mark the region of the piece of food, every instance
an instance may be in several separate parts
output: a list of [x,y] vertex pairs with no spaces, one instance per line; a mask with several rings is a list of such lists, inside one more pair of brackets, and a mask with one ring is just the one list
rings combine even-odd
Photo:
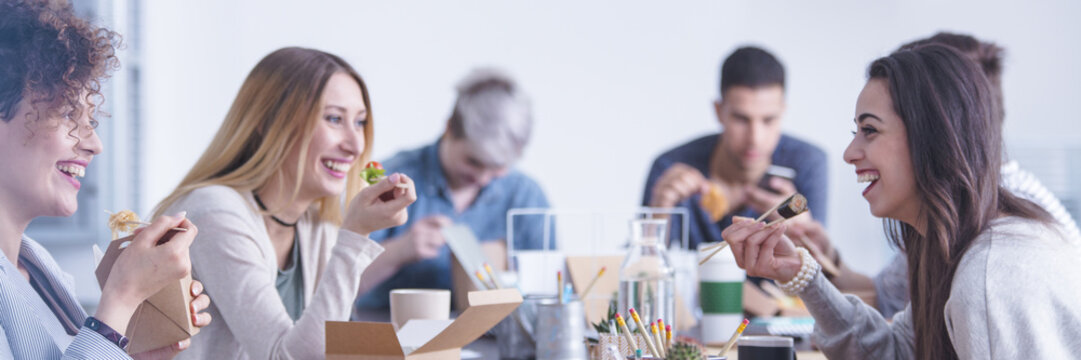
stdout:
[[385,170],[379,162],[375,161],[369,161],[365,166],[361,173],[362,178],[366,181],[369,185],[377,183],[386,177],[385,174]]
[[777,211],[779,215],[786,219],[794,217],[807,211],[807,200],[803,195],[796,193],[780,206]]
[[709,192],[702,196],[700,203],[703,209],[709,213],[712,222],[717,222],[721,220],[728,211],[728,201],[720,187],[711,183]]
[[135,230],[139,226],[141,221],[135,213],[129,210],[123,210],[110,215],[108,222],[108,227],[112,230],[113,239],[115,240],[120,232],[124,232],[129,233]]

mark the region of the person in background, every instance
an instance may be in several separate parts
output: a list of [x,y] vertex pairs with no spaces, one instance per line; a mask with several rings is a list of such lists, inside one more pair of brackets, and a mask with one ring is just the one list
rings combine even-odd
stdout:
[[[190,273],[189,246],[199,230],[183,214],[157,217],[152,224],[140,230],[113,265],[94,315],[88,317],[75,295],[73,277],[65,273],[45,248],[24,234],[31,221],[42,216],[72,216],[78,208],[77,197],[83,177],[94,157],[104,150],[96,132],[102,103],[101,84],[119,64],[115,52],[120,36],[107,29],[96,27],[75,15],[69,3],[53,1],[1,1],[0,6],[0,175],[0,312],[0,359],[128,359],[126,331],[139,304],[160,290]],[[198,281],[191,282],[193,324],[207,327],[212,316],[201,312],[211,303]],[[139,359],[170,358],[190,345],[190,339],[132,356]],[[187,228],[162,245],[155,245],[173,226]]]
[[[904,308],[909,303],[908,288],[907,260],[903,253],[896,254],[887,266],[872,278],[847,268],[842,262],[839,253],[831,243],[825,229],[817,223],[792,224],[787,235],[795,240],[807,239],[811,246],[819,247],[841,272],[830,280],[842,291],[854,293],[874,293],[873,304],[884,316],[889,317]],[[953,47],[978,65],[990,82],[995,104],[994,126],[1002,127],[1005,114],[1001,81],[1003,49],[993,43],[981,41],[969,35],[942,32],[904,45],[900,49],[906,49],[929,44],[940,44]],[[1004,161],[1000,171],[1002,186],[1016,196],[1034,202],[1052,215],[1070,236],[1080,236],[1076,223],[1057,198],[1032,174],[1022,169],[1016,161],[1007,160],[1003,151]]]
[[[741,47],[727,57],[720,69],[720,98],[713,103],[715,113],[723,131],[718,134],[706,135],[661,154],[653,163],[646,181],[642,205],[663,208],[683,207],[689,211],[690,247],[695,248],[702,243],[722,241],[722,230],[731,224],[731,216],[757,217],[797,191],[806,197],[814,219],[826,223],[828,172],[825,152],[810,143],[782,133],[781,129],[785,112],[785,69],[775,56],[758,47]],[[724,216],[715,221],[711,213],[699,205],[703,196],[711,191],[711,186],[717,186],[728,201]],[[781,176],[766,173],[770,167],[787,167],[788,174]],[[676,223],[671,233],[677,234],[682,231]]]
[[[510,209],[548,207],[549,203],[541,187],[531,178],[512,167],[521,157],[530,139],[533,123],[533,117],[530,100],[511,77],[496,69],[476,69],[457,86],[457,100],[440,138],[432,144],[416,149],[401,152],[383,162],[384,167],[410,175],[417,183],[418,200],[409,210],[409,222],[372,234],[387,250],[364,275],[364,287],[374,286],[373,290],[358,297],[357,310],[389,308],[389,291],[398,288],[451,288],[451,254],[441,230],[456,223],[468,226],[483,244],[502,242],[507,235],[507,213]],[[515,247],[538,249],[543,247],[539,221],[515,222]]]
[[812,340],[830,358],[857,359],[976,359],[1009,358],[1064,359],[1081,352],[1081,308],[1074,305],[1081,296],[1081,275],[1073,268],[1081,254],[1081,239],[1071,235],[1038,205],[1015,195],[1001,186],[1002,138],[993,88],[979,66],[950,46],[931,44],[902,49],[871,63],[867,82],[857,99],[854,121],[858,130],[844,154],[844,160],[855,167],[857,182],[868,183],[862,194],[874,215],[886,219],[887,233],[895,245],[904,248],[908,264],[910,304],[888,322],[880,313],[854,296],[844,295],[822,276],[819,265],[806,248],[798,248],[784,233],[788,225],[768,226],[744,218],[725,230],[724,236],[731,246],[737,262],[750,275],[775,279],[787,293],[801,298],[816,321]]
[[184,211],[204,229],[191,245],[193,277],[200,279],[217,301],[208,310],[219,320],[195,336],[190,350],[180,356],[193,359],[308,359],[325,357],[325,322],[348,320],[363,272],[384,249],[368,237],[373,231],[403,223],[407,216],[405,208],[416,199],[410,178],[397,172],[370,186],[359,174],[369,158],[374,135],[369,94],[363,80],[349,64],[335,55],[312,49],[290,47],[277,50],[264,57],[248,75],[213,141],[175,190],[156,207],[159,213]]

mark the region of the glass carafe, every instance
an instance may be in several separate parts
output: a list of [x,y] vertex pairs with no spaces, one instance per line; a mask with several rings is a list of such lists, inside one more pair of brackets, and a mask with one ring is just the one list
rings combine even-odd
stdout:
[[[620,270],[619,306],[618,311],[627,315],[630,308],[634,308],[639,315],[644,326],[648,327],[650,322],[663,319],[664,323],[676,328],[675,309],[675,273],[665,250],[667,219],[640,219],[631,221],[631,239],[628,251]],[[632,329],[636,325],[628,324]],[[648,329],[644,329],[648,335]]]

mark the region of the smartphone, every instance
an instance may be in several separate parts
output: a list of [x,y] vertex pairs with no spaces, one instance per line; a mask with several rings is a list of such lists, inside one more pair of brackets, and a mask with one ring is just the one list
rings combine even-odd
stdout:
[[785,195],[774,189],[770,186],[770,182],[773,177],[777,177],[785,179],[791,182],[796,178],[796,170],[788,167],[776,165],[771,165],[758,183],[758,187],[762,188],[779,195]]

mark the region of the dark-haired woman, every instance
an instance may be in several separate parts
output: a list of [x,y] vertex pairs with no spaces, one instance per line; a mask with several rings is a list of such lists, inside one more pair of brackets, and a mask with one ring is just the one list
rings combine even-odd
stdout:
[[[69,5],[46,1],[4,1],[0,3],[0,251],[0,359],[127,359],[124,332],[138,305],[169,283],[189,274],[188,247],[198,230],[182,216],[162,216],[140,232],[115,262],[95,314],[89,318],[76,299],[72,278],[62,270],[49,253],[39,244],[23,234],[30,222],[40,216],[70,216],[76,211],[80,179],[95,155],[103,150],[96,132],[95,108],[101,103],[100,82],[117,63],[114,52],[118,39],[115,33],[94,27],[73,15]],[[203,326],[211,322],[208,314],[197,314],[211,303],[198,282],[192,284],[194,325]],[[190,343],[186,341],[136,355],[135,358],[170,358]],[[190,229],[158,247],[155,242],[170,228],[177,226]]]
[[868,82],[858,98],[855,120],[858,130],[843,157],[856,168],[857,181],[869,183],[863,192],[873,215],[886,219],[891,239],[906,250],[912,304],[889,322],[855,297],[842,295],[822,276],[814,259],[783,235],[784,226],[772,228],[744,220],[726,230],[722,236],[730,242],[738,263],[752,275],[776,279],[788,293],[801,297],[816,320],[815,341],[830,358],[978,359],[1001,358],[1066,359],[1081,353],[1081,276],[1074,266],[1081,257],[1081,239],[1068,235],[1043,209],[1002,189],[1000,181],[1001,128],[993,121],[995,108],[990,85],[978,67],[951,48],[937,44],[898,51],[871,64]]

